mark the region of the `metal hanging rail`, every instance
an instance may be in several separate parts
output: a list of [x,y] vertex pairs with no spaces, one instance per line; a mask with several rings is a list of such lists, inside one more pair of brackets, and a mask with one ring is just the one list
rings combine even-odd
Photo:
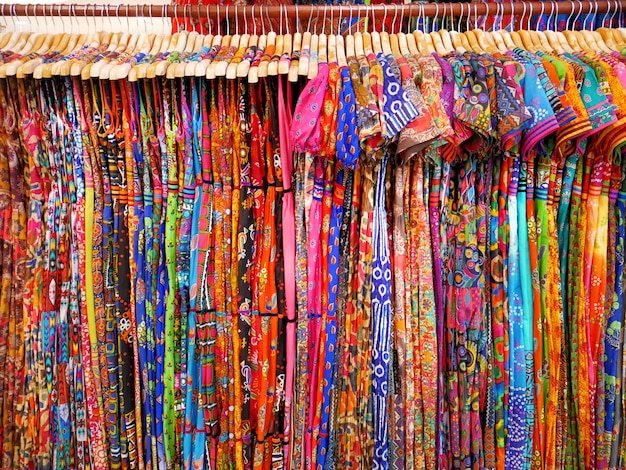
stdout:
[[216,19],[233,18],[251,18],[260,14],[270,18],[285,18],[305,20],[324,13],[338,17],[363,17],[387,14],[396,17],[421,17],[512,15],[558,14],[621,13],[626,9],[626,0],[600,0],[596,1],[537,1],[502,3],[433,3],[357,5],[301,5],[273,6],[253,5],[245,6],[193,5],[147,5],[73,4],[10,4],[0,3],[0,16],[9,17],[53,17],[57,16],[70,17],[142,17],[146,18],[155,17]]

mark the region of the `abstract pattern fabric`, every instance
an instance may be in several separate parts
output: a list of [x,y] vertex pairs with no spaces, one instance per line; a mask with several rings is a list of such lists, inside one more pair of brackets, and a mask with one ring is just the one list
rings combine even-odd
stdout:
[[[262,77],[256,85],[243,79],[191,77],[118,80],[69,78],[0,78],[0,468],[316,470],[353,469],[565,469],[626,468],[624,360],[624,252],[626,248],[626,56],[617,52],[533,53],[517,48],[505,53],[413,56],[355,51],[343,63],[321,63],[315,79],[291,83],[285,75]],[[217,48],[192,58],[231,57],[234,52]]]

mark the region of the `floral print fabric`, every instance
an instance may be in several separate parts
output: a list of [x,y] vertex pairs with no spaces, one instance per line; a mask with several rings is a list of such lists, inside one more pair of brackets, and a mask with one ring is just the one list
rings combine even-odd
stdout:
[[403,57],[367,51],[346,63],[321,63],[315,80],[294,84],[283,77],[263,77],[258,84],[220,78],[158,78],[135,81],[0,78],[0,444],[2,468],[254,469],[623,468],[625,459],[623,297],[626,202],[625,178],[626,102],[623,55],[580,52],[559,55],[516,50],[491,55],[470,53]]

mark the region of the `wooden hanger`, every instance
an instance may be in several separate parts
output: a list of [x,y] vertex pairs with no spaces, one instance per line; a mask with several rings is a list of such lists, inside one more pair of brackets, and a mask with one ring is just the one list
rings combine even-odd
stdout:
[[117,47],[119,41],[120,35],[119,33],[112,33],[111,35],[106,37],[103,40],[103,44],[108,44],[108,46],[104,52],[100,55],[98,57],[95,61],[87,63],[81,70],[81,76],[83,80],[91,79],[91,70],[94,66],[94,65],[108,57],[114,52]]
[[52,70],[52,76],[69,76],[71,71],[71,66],[75,61],[75,57],[81,55],[81,49],[88,45],[92,47],[99,42],[99,37],[96,33],[88,35],[82,35],[77,39],[70,55],[67,55],[53,65]]
[[299,64],[300,60],[300,56],[302,48],[302,42],[303,36],[301,32],[297,31],[294,35],[293,40],[293,44],[292,59],[290,63],[288,74],[288,80],[291,82],[296,82],[298,77]]
[[258,62],[263,55],[266,47],[267,35],[264,34],[259,37],[257,51],[254,58],[250,65],[248,73],[248,83],[258,83],[258,69],[260,64]]
[[179,33],[175,33],[170,36],[164,36],[159,51],[155,60],[147,65],[145,69],[145,76],[140,78],[145,78],[154,79],[157,75],[157,66],[168,59],[164,56],[165,52],[171,54],[175,48],[178,43]]
[[[432,32],[426,36],[429,36],[431,41],[434,46],[436,52],[440,55],[446,55],[448,51],[446,47],[444,46],[441,33],[443,32],[441,31],[437,32]],[[452,46],[451,41],[450,42],[450,46]],[[447,36],[449,39],[449,34]],[[443,30],[444,31],[447,33],[447,31]]]
[[[91,53],[74,61],[72,61],[68,64],[70,71],[70,75],[76,77],[81,76],[84,69],[90,64],[91,64],[95,57],[103,51],[107,49],[111,37],[111,33],[97,33],[94,42],[90,45],[93,49]],[[95,28],[95,21],[94,23],[94,30]]]
[[[11,38],[9,42],[3,49],[15,52],[21,48],[27,41],[30,34],[29,32],[15,32]],[[63,34],[62,39],[66,38]]]
[[319,34],[318,53],[318,63],[321,64],[323,63],[328,64],[328,37],[325,33]]
[[362,33],[364,52],[367,57],[369,54],[373,54],[374,52],[372,44],[373,39],[370,33],[366,30]]
[[[206,77],[208,67],[215,58],[220,51],[223,37],[220,30],[218,30],[218,33],[213,37],[209,52],[208,57],[202,59],[196,66],[194,72],[196,77]],[[219,11],[218,13],[218,19],[219,17]]]
[[[382,43],[380,34],[375,28],[375,24],[373,21],[373,30],[371,34],[370,33],[372,45],[375,55],[381,54],[383,52],[382,47]],[[386,7],[383,20],[383,25],[385,24],[386,20]]]
[[[390,44],[391,54],[397,59],[404,57],[404,53],[401,51],[399,38],[397,34],[392,33],[388,35]],[[405,47],[408,47],[406,43],[405,41]],[[406,41],[406,38],[403,39]]]
[[311,36],[311,52],[307,74],[307,78],[311,79],[318,75],[319,55],[319,35],[315,34]]
[[490,54],[495,54],[498,50],[497,44],[496,44],[492,34],[490,33],[486,33],[479,29],[474,29],[473,32],[479,44],[483,50]]
[[358,31],[353,35],[354,39],[355,53],[355,57],[364,57],[365,55],[364,43],[363,34]]
[[556,32],[559,36],[563,34],[570,49],[571,50],[576,50],[580,51],[583,50],[582,46],[578,43],[578,39],[573,31],[564,31],[562,32]]
[[[310,51],[312,35],[308,30],[303,33],[302,38],[302,43],[300,56],[299,60],[298,71],[299,76],[308,76],[308,68],[310,61]],[[310,26],[310,20],[309,23]]]
[[[417,43],[420,50],[425,55],[429,55],[435,53],[436,49],[433,38],[435,36],[431,36],[431,34],[421,34],[421,43],[418,39]],[[442,40],[439,38],[439,43]]]
[[355,39],[353,35],[349,34],[345,37],[345,50],[347,58],[351,58],[356,57],[355,46]]
[[67,60],[66,58],[69,54],[82,47],[85,41],[86,35],[70,34],[67,36],[68,42],[58,59],[51,63],[45,65],[42,70],[42,78],[50,78],[54,75],[58,75],[60,66]]
[[415,43],[415,48],[418,52],[412,52],[414,56],[421,55],[426,55],[428,54],[425,43],[424,38],[424,33],[418,30],[416,30],[411,33],[407,33],[407,41],[411,50],[411,42]]
[[417,45],[417,42],[414,35],[410,33],[409,33],[407,34],[406,35],[406,39],[408,46],[409,54],[413,56],[421,55]]
[[[252,61],[253,61],[257,51],[257,47],[259,43],[259,36],[257,35],[255,15],[254,14],[255,5],[252,5],[252,12],[251,16],[253,24],[253,34],[249,35],[248,44],[242,60],[237,66],[236,75],[237,77],[242,78],[248,76],[248,75]],[[247,32],[247,24],[246,26],[246,34]]]
[[[131,47],[132,35],[129,33],[123,33],[121,37],[115,52],[119,55],[113,59],[109,59],[105,61],[101,61],[99,68],[94,67],[91,72],[93,77],[95,72],[97,77],[104,79],[108,79],[113,68],[120,63],[120,59],[128,57],[128,50],[132,51]],[[132,46],[134,49],[134,45],[138,39],[135,38]]]
[[198,65],[204,58],[210,50],[213,39],[213,34],[204,35],[200,34],[196,41],[196,45],[194,49],[193,60],[188,61],[185,66],[184,76],[192,77],[196,76],[196,69]]
[[[136,50],[133,51],[133,56],[135,57],[140,54],[147,55],[150,51],[156,38],[156,34],[146,34],[144,33],[138,38]],[[134,67],[134,59],[118,65],[117,65],[111,73],[111,79],[123,79],[127,78]]]
[[249,41],[251,36],[247,32],[243,34],[242,33],[239,44],[239,48],[236,52],[234,57],[228,65],[226,73],[226,77],[229,79],[233,79],[237,78],[238,68],[244,60],[245,55],[249,50]]
[[223,36],[221,41],[220,48],[218,53],[208,66],[206,70],[206,75],[205,75],[207,79],[214,79],[216,76],[217,66],[219,63],[224,61],[224,55],[226,51],[230,46],[231,35],[227,35]]
[[464,53],[466,50],[460,38],[464,35],[463,34],[456,31],[451,31],[450,34],[451,41],[454,49],[455,50],[459,53]]
[[265,59],[266,60],[262,59],[258,67],[258,77],[267,77],[269,72],[269,63],[274,55],[276,51],[277,35],[274,31],[270,31],[267,35],[267,42],[264,55]]
[[[226,47],[225,56],[220,54],[207,69],[207,78],[222,77],[226,76],[227,70],[231,60],[236,52],[238,51],[241,38],[239,33],[238,22],[237,7],[235,7],[235,34],[231,36],[229,42],[226,44],[222,43],[222,45]],[[230,24],[228,19],[227,24],[228,31],[230,34]],[[209,76],[211,70],[213,70],[214,76]],[[228,5],[227,7],[227,16],[228,14]]]
[[344,37],[341,35],[336,35],[337,51],[337,60],[339,67],[346,67],[348,66],[345,47]]
[[335,35],[331,33],[328,37],[327,54],[328,52],[328,62],[329,64],[334,63],[338,63],[337,58],[337,39]]
[[603,39],[606,45],[610,48],[615,51],[619,50],[617,45],[610,30],[607,28],[598,28],[597,33],[602,36]]
[[552,50],[559,54],[563,54],[565,52],[561,45],[560,41],[558,37],[554,31],[547,30],[544,32],[548,42]]
[[280,59],[279,58],[278,73],[281,75],[286,75],[289,73],[292,55],[293,39],[291,33],[287,32],[284,37],[283,42],[283,53]]
[[[207,69],[207,73],[206,77],[209,78],[221,77],[225,76],[229,65],[233,55],[238,50],[241,37],[239,33],[238,24],[238,17],[235,13],[235,34],[231,36],[225,35],[222,41],[222,45],[225,49],[225,54],[221,54],[216,57]],[[230,31],[230,27],[229,20],[227,20],[228,34]],[[227,16],[228,14],[228,5],[227,7]],[[226,43],[225,40],[229,40]]]
[[623,33],[622,35],[622,30],[620,29],[611,29],[614,40],[620,49],[626,46],[626,38]]
[[284,52],[284,47],[285,37],[282,30],[283,24],[282,7],[278,7],[280,8],[280,15],[279,19],[280,29],[280,33],[276,38],[275,51],[273,55],[270,59],[268,66],[268,76],[278,76],[278,70],[279,62]]
[[20,55],[26,55],[32,50],[34,45],[39,42],[42,35],[38,33],[34,33],[28,35],[16,48],[16,53]]
[[552,49],[543,31],[529,30],[528,32],[532,42],[534,48],[534,52],[541,51],[547,52],[551,52]]
[[[334,18],[331,10],[331,15],[330,28],[331,30],[327,40],[328,64],[335,63],[339,65],[338,60],[338,46],[339,28],[338,26],[337,34],[333,34]],[[338,24],[341,25],[341,17]]]
[[454,50],[454,45],[452,45],[452,39],[450,36],[450,32],[446,29],[442,29],[439,33],[439,37],[441,38],[441,42],[445,51],[446,55]]
[[6,45],[11,40],[13,33],[14,32],[6,32],[1,34],[3,35],[1,36],[0,37],[0,50],[4,50]]
[[268,64],[267,75],[270,76],[278,76],[278,64],[279,60],[283,53],[284,47],[284,37],[282,33],[276,36],[275,51],[270,60]]
[[38,52],[41,48],[46,38],[47,34],[36,34],[30,36],[29,40],[20,53],[21,57],[20,58],[5,64],[0,64],[0,79],[9,76],[15,76],[18,68],[28,62],[37,59],[26,56],[32,52],[38,55]]
[[395,41],[401,55],[404,56],[410,55],[409,44],[407,36],[404,32],[398,32],[396,35],[391,34],[392,47],[392,51],[394,47],[394,41],[393,37],[395,36]]
[[382,48],[382,52],[386,55],[392,55],[393,53],[391,47],[391,43],[390,36],[386,31],[382,31],[380,34],[380,39]]

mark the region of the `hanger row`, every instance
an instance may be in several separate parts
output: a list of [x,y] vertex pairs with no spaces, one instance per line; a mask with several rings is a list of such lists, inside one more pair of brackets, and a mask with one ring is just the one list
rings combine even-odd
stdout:
[[[321,6],[302,21],[301,7],[215,6],[215,22],[209,14],[201,15],[201,8],[183,5],[183,14],[173,20],[181,31],[171,34],[149,34],[144,20],[144,32],[104,33],[44,33],[10,32],[0,34],[0,78],[9,76],[43,78],[55,76],[77,76],[88,78],[135,80],[160,76],[179,78],[187,76],[206,77],[247,78],[252,84],[266,76],[287,75],[291,82],[302,76],[312,78],[317,75],[320,63],[335,63],[346,67],[348,58],[382,53],[396,57],[436,53],[443,55],[455,52],[495,53],[520,48],[533,52],[563,53],[577,51],[612,53],[626,47],[626,29],[622,28],[623,1],[595,2],[565,2],[571,6],[565,25],[572,30],[584,12],[582,30],[557,32],[557,18],[564,2],[540,2],[540,12],[535,10],[534,1],[515,4],[497,3],[493,31],[484,31],[485,15],[480,14],[486,4],[445,4],[378,5],[365,8],[353,6],[341,7]],[[38,15],[37,7],[48,7],[34,4],[32,14],[40,31],[39,17],[69,16],[74,30],[81,31],[76,16],[93,17],[93,31],[97,30],[95,17],[109,18],[110,9],[95,5],[58,5],[48,9],[49,15]],[[450,28],[430,32],[410,31],[411,20],[427,25],[426,16],[433,17],[432,23],[438,26],[440,17]],[[5,16],[5,6],[14,22],[19,15],[30,19],[28,5],[1,5],[0,15]],[[587,17],[607,12],[608,24],[618,23],[618,28],[600,28],[596,31],[585,30],[595,25]],[[548,14],[544,30],[514,29],[527,27],[533,14]],[[114,17],[126,19],[128,32],[132,6],[116,4]],[[169,5],[147,7],[149,18],[168,16]],[[521,14],[509,17],[507,25],[503,24],[507,9],[513,12],[512,5],[521,5]],[[278,17],[278,31],[272,31],[271,16]],[[385,31],[388,20],[392,20],[394,32]],[[434,15],[427,15],[426,6],[435,8]],[[270,8],[279,10],[270,16]],[[194,30],[186,31],[188,23]]]

